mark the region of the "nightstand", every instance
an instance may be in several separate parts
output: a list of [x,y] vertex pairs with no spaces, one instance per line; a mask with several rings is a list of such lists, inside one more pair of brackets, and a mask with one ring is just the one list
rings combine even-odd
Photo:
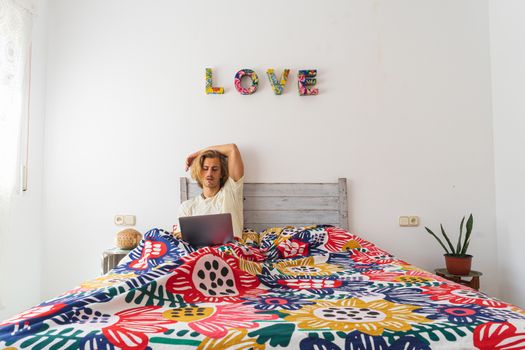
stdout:
[[439,276],[460,284],[470,287],[476,290],[479,290],[480,284],[479,279],[482,274],[481,272],[472,270],[470,272],[468,275],[455,275],[448,272],[446,268],[440,268],[435,270],[435,274]]
[[102,274],[105,274],[112,269],[117,266],[120,261],[123,258],[128,255],[131,250],[124,250],[116,248],[105,250],[102,254],[101,262],[101,266]]

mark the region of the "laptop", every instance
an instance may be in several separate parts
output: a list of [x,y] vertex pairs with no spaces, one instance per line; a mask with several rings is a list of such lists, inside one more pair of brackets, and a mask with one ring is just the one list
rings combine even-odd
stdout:
[[188,242],[193,246],[198,248],[206,246],[221,245],[233,241],[233,231],[231,213],[226,213],[224,214],[217,214],[180,217],[179,221],[182,239]]

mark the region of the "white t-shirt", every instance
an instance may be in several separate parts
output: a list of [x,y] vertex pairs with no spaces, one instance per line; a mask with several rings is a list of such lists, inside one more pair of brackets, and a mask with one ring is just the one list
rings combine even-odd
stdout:
[[234,181],[230,176],[223,186],[215,196],[208,198],[204,198],[201,194],[182,203],[180,207],[179,217],[183,216],[204,215],[213,214],[230,213],[232,217],[232,221],[234,236],[239,238],[242,236],[243,226],[243,177],[237,181]]

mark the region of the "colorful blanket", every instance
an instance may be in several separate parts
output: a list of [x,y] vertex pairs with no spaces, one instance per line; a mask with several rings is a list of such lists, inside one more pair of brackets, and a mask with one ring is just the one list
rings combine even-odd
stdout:
[[525,349],[525,311],[464,286],[448,281],[398,259],[369,242],[344,230],[329,225],[305,228],[273,228],[259,234],[246,233],[244,241],[196,250],[167,232],[157,229],[148,232],[138,247],[113,270],[57,297],[0,323],[0,349],[173,349],[178,348],[219,349],[223,348],[240,349],[288,348],[303,349]]

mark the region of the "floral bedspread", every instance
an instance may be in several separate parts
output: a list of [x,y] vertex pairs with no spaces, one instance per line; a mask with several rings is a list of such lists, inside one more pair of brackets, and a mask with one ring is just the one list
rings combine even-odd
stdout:
[[195,250],[166,231],[154,229],[147,233],[139,246],[113,270],[57,297],[0,323],[0,349],[173,349],[178,348],[219,349],[223,348],[244,349],[284,348],[303,349],[525,349],[525,311],[464,286],[448,281],[398,259],[369,242],[340,228],[320,225],[306,228],[273,228],[260,233],[246,233],[241,242]]

